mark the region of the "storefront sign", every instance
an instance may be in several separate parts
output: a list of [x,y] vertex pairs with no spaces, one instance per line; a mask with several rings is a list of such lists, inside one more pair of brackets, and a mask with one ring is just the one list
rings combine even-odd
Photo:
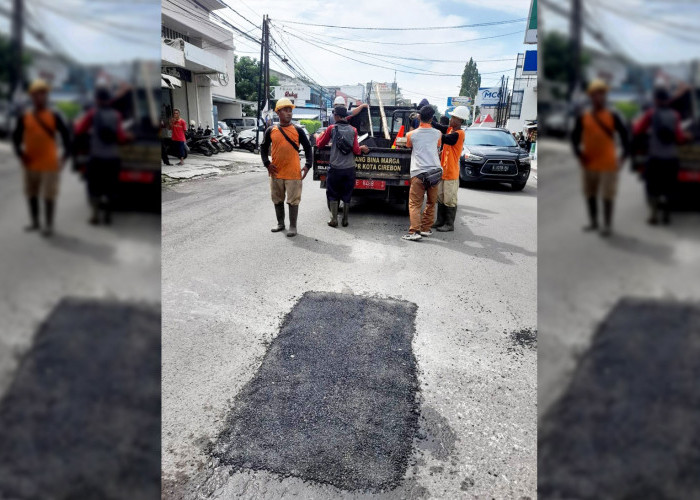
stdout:
[[475,104],[478,106],[498,106],[501,99],[501,87],[492,87],[488,88],[480,88],[477,93]]
[[310,87],[302,85],[282,85],[278,86],[273,86],[275,99],[280,99],[285,97],[294,100],[296,104],[296,99],[307,101],[311,99]]

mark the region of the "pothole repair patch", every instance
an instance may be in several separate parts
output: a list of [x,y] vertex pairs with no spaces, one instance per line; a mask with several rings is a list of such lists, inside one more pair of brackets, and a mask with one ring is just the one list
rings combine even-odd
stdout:
[[31,349],[24,357],[8,390],[0,403],[0,499],[130,498],[136,500],[160,498],[160,349],[161,316],[159,308],[99,300],[65,299],[58,304],[38,331]]
[[670,301],[627,299],[619,302],[599,328],[588,351],[582,358],[565,393],[544,417],[539,429],[538,464],[538,491],[541,499],[656,498],[700,498],[700,393],[698,386],[700,369],[700,306]]
[[257,373],[236,397],[233,410],[212,451],[222,464],[236,468],[262,469],[275,473],[333,485],[341,489],[378,491],[396,487],[404,476],[412,450],[412,444],[418,425],[417,368],[411,345],[415,328],[416,305],[408,302],[332,293],[306,292],[285,319],[279,334],[271,344]]

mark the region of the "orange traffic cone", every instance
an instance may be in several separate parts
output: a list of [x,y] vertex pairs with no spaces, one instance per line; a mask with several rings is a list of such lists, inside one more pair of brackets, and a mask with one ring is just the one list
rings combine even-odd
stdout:
[[391,147],[392,149],[396,149],[396,140],[401,137],[404,137],[404,125],[401,125],[401,126],[397,135]]

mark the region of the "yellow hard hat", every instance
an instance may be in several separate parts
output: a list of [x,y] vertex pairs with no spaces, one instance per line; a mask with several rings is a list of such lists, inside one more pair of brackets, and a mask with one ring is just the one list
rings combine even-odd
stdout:
[[608,84],[602,79],[596,78],[590,82],[587,89],[587,93],[590,94],[595,92],[600,91],[608,92],[609,88]]
[[34,80],[29,86],[28,93],[31,94],[38,92],[44,91],[49,92],[50,88],[49,84],[44,80],[39,78]]
[[282,108],[287,107],[295,108],[295,106],[290,99],[286,98],[282,98],[277,101],[275,108],[275,112]]

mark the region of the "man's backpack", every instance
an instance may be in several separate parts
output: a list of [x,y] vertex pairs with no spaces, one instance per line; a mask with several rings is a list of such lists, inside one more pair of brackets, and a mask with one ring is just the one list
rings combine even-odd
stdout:
[[355,129],[349,125],[345,125],[339,126],[337,123],[333,128],[333,144],[341,154],[346,155],[350,154],[353,150],[355,134]]
[[652,131],[662,145],[671,145],[676,143],[676,134],[674,128],[668,120],[664,120],[659,111],[655,111],[653,116],[652,127]]
[[115,115],[115,111],[109,110],[103,110],[97,109],[93,119],[94,129],[101,142],[105,144],[112,144],[116,143],[118,139],[117,128],[117,122],[116,115],[111,118],[104,116],[108,113]]

